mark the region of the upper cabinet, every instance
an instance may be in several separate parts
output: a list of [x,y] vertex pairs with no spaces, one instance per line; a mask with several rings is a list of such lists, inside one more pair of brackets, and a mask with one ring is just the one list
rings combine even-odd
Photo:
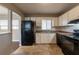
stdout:
[[58,24],[58,17],[52,17],[52,27],[55,26],[59,25]]
[[64,14],[59,17],[59,26],[62,26],[67,25],[67,24],[69,20],[68,16],[68,12]]
[[59,17],[59,26],[62,26],[67,25],[68,22],[79,18],[79,5],[73,8],[67,12],[60,16]]
[[40,28],[42,25],[42,20],[50,20],[51,22],[51,26],[54,27],[52,26],[57,26],[58,24],[58,17],[25,17],[25,20],[30,20],[35,22],[36,26],[36,27]]
[[79,5],[75,7],[69,11],[69,19],[70,21],[76,19],[78,19],[79,17]]
[[42,22],[41,24],[42,20],[42,17],[36,17],[36,25],[37,27],[41,27],[41,26]]

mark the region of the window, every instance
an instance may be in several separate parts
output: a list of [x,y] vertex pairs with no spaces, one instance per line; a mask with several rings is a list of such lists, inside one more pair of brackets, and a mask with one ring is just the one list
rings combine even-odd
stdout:
[[51,25],[52,27],[51,21],[52,20],[42,20],[42,30],[51,30]]
[[14,12],[12,12],[12,29],[15,30],[19,29],[20,17],[19,15]]
[[16,12],[12,11],[12,41],[20,41],[21,39],[21,18]]
[[12,20],[12,26],[13,24],[12,29],[19,29],[19,20]]
[[0,29],[3,30],[8,30],[8,20],[0,20],[0,26],[1,28]]
[[0,6],[0,32],[8,32],[9,30],[9,9],[2,6]]

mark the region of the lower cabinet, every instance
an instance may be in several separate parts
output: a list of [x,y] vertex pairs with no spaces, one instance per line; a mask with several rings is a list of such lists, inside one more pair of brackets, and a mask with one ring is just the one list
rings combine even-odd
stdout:
[[57,45],[61,48],[63,53],[66,55],[78,55],[79,53],[79,42],[78,44],[79,41],[78,41],[73,38],[68,37],[64,35],[58,34],[56,34],[57,40]]
[[41,34],[40,33],[36,33],[36,43],[41,43]]
[[39,44],[52,44],[56,43],[56,34],[52,33],[36,33],[36,43]]
[[48,40],[48,34],[46,33],[41,33],[41,43],[46,43],[44,44],[49,43]]

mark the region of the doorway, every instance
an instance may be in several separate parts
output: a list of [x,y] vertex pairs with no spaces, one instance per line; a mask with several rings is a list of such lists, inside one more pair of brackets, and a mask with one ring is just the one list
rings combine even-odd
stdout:
[[13,49],[17,49],[19,46],[21,38],[21,18],[17,13],[13,12],[12,13],[12,39]]

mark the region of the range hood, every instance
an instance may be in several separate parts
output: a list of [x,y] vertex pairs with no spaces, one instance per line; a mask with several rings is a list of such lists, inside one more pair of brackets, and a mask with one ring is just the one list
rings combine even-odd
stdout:
[[75,20],[69,22],[68,24],[79,24],[79,19],[75,19]]

